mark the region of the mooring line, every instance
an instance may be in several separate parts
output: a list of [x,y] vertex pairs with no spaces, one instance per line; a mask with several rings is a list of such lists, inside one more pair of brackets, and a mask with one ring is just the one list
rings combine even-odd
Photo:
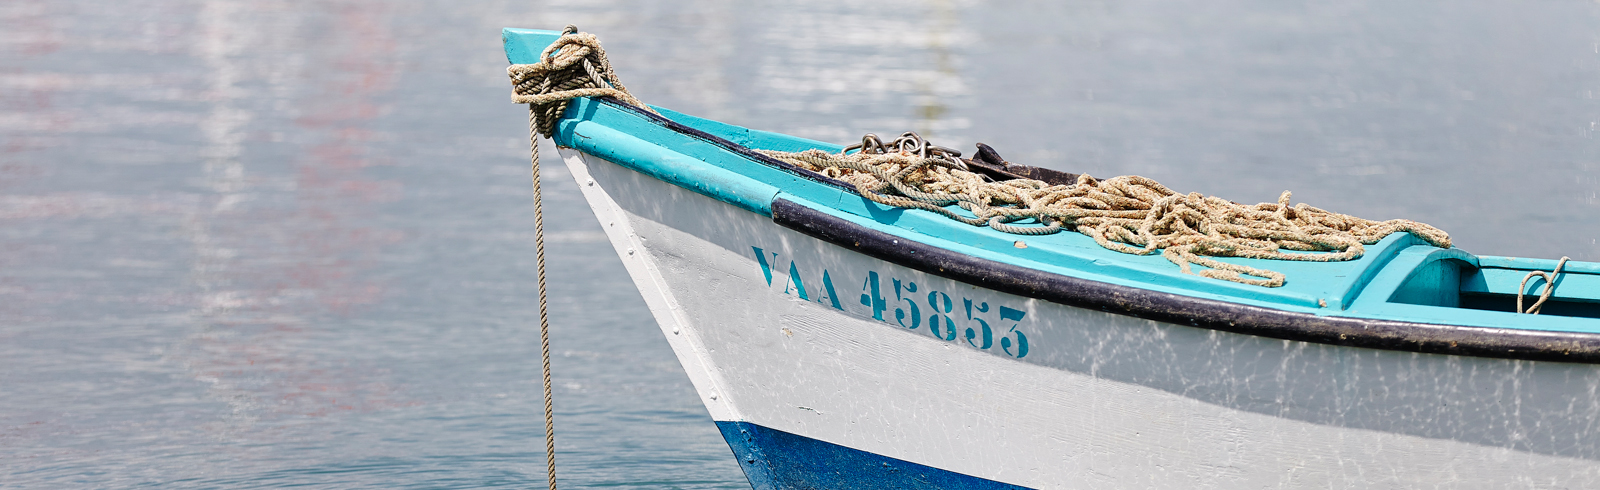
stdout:
[[559,38],[542,52],[538,63],[512,65],[507,69],[514,88],[513,103],[528,104],[533,188],[534,192],[535,232],[544,402],[547,466],[550,490],[556,490],[553,417],[553,402],[546,286],[546,268],[542,218],[542,197],[540,181],[540,155],[538,141],[540,135],[550,136],[573,98],[611,96],[651,112],[655,112],[631,95],[617,78],[597,38],[590,34],[578,32],[576,26],[568,25]]
[[553,418],[553,400],[547,300],[545,251],[542,224],[542,195],[540,181],[540,172],[538,142],[538,132],[533,130],[537,113],[534,105],[529,103],[531,157],[532,163],[532,180],[534,196],[535,233],[540,330],[545,424],[545,438],[547,457],[547,470],[550,490],[556,490]]

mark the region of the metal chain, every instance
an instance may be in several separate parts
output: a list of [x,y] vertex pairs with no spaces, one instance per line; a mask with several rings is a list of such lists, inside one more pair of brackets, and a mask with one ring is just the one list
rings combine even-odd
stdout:
[[860,143],[848,146],[841,150],[841,156],[850,154],[853,149],[860,154],[876,154],[903,153],[933,160],[933,164],[963,170],[970,170],[964,161],[960,159],[962,153],[955,149],[933,145],[917,133],[908,131],[889,143],[885,143],[874,133],[865,134]]

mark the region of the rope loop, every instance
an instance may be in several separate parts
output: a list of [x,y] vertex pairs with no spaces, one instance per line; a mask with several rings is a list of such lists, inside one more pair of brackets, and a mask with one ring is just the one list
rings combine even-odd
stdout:
[[[1561,273],[1564,266],[1570,258],[1563,255],[1552,272],[1532,271],[1525,276],[1519,285],[1517,297],[1517,313],[1538,315],[1544,304],[1553,293],[1556,277]],[[1524,297],[1528,281],[1537,276],[1544,279],[1544,287],[1537,301],[1527,309],[1523,310]]]
[[546,265],[542,218],[542,194],[540,182],[540,159],[538,139],[540,135],[552,135],[556,124],[564,114],[573,98],[610,96],[650,112],[656,112],[631,95],[618,79],[597,37],[591,34],[579,32],[575,25],[568,25],[556,41],[542,51],[538,63],[512,65],[506,70],[513,86],[513,103],[528,104],[531,155],[538,293],[548,481],[550,490],[556,490],[557,486],[554,450],[553,400],[546,278]]

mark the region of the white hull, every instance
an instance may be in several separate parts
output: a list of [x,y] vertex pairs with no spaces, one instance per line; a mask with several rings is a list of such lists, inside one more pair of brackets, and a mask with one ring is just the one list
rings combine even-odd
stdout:
[[[1600,488],[1600,392],[1600,370],[1590,365],[1408,353],[1289,341],[1169,324],[1057,304],[984,289],[874,259],[777,225],[770,219],[582,153],[563,148],[564,159],[715,421],[751,424],[971,477],[1033,488]],[[929,292],[938,306],[947,295],[958,333],[952,342],[929,333]],[[878,320],[871,305],[873,273],[885,304]],[[987,350],[978,322],[992,327]],[[965,300],[972,300],[974,320],[969,320]],[[1024,335],[1029,351],[1018,360]]]

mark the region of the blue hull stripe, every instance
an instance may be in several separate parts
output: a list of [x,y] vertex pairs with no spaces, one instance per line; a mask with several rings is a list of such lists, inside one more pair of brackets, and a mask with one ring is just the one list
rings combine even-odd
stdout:
[[1025,488],[909,462],[818,440],[750,423],[716,421],[718,426],[755,490],[914,489],[984,490]]

